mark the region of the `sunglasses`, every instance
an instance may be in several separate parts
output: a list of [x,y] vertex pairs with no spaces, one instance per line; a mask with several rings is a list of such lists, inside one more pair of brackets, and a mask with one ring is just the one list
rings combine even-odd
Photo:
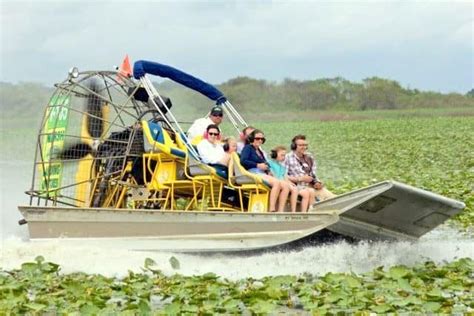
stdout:
[[213,136],[218,136],[221,134],[219,133],[209,132],[208,135]]
[[223,114],[221,113],[217,113],[215,114],[211,114],[212,116],[219,117],[223,117]]
[[264,142],[266,141],[266,138],[264,137],[255,137],[254,140],[260,140]]

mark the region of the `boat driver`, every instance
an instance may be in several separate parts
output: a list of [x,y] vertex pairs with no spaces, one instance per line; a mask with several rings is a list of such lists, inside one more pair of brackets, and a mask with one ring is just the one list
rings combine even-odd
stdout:
[[312,192],[310,199],[310,206],[314,203],[316,198],[319,202],[336,196],[334,194],[325,188],[323,183],[317,176],[316,171],[317,167],[316,162],[310,153],[307,152],[308,144],[306,140],[306,136],[301,134],[296,136],[292,139],[291,146],[291,152],[286,155],[285,161],[285,165],[288,171],[288,176],[289,180],[296,184],[299,189],[310,188]]
[[213,124],[218,126],[222,122],[223,118],[223,110],[221,106],[216,105],[212,108],[208,117],[202,118],[195,120],[189,129],[187,133],[188,138],[191,142],[191,143],[195,144],[199,143],[206,130],[208,126]]

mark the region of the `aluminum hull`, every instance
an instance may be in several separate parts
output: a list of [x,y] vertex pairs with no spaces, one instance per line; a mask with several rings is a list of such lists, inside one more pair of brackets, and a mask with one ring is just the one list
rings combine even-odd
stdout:
[[40,239],[63,238],[71,242],[81,242],[85,239],[103,244],[104,243],[119,240],[131,249],[144,250],[171,251],[229,251],[252,250],[273,247],[288,243],[308,236],[336,222],[338,217],[335,211],[327,211],[316,214],[272,213],[260,214],[256,213],[172,211],[106,209],[91,208],[87,209],[49,207],[20,206],[19,208],[28,223],[31,240]]
[[80,242],[85,238],[102,243],[119,239],[132,249],[168,251],[236,251],[261,249],[283,245],[309,236],[325,228],[342,235],[357,239],[382,240],[413,240],[430,231],[461,211],[465,207],[464,203],[394,181],[385,181],[374,185],[347,193],[317,204],[307,213],[263,213],[180,211],[138,210],[93,208],[78,208],[23,206],[19,208],[29,225],[30,239],[66,238],[70,241]]
[[450,218],[461,212],[465,207],[464,203],[424,190],[395,181],[385,181],[368,187],[341,195],[336,198],[319,203],[313,212],[319,211],[336,210],[340,218],[337,223],[327,228],[332,231],[355,239],[376,240],[415,240],[443,223]]

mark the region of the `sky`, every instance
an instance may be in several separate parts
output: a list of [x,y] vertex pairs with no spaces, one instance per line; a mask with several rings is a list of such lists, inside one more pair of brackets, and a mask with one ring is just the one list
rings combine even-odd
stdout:
[[176,67],[209,82],[218,84],[239,76],[244,76],[278,82],[286,78],[301,80],[341,77],[358,82],[374,76],[395,80],[405,87],[442,92],[466,92],[473,88],[473,2],[439,1],[330,1],[230,1],[224,0],[202,1],[23,1],[1,0],[1,48],[0,81],[17,83],[28,81],[41,82],[49,85],[63,80],[72,66],[76,66],[81,70],[111,70],[128,54],[132,62],[141,59],[154,61]]

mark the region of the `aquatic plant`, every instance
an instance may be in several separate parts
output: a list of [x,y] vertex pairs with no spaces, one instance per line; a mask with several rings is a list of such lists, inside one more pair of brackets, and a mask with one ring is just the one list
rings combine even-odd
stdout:
[[[198,276],[164,275],[152,259],[146,258],[142,273],[129,272],[127,276],[120,279],[82,273],[61,274],[59,265],[46,261],[40,256],[33,262],[23,263],[20,269],[8,271],[0,270],[0,314],[61,314],[79,313],[83,315],[106,315],[119,313],[123,315],[167,315],[196,314],[200,315],[219,314],[261,314],[295,312],[302,314],[309,313],[320,315],[343,313],[354,313],[360,315],[392,313],[472,313],[474,309],[474,262],[470,257],[439,265],[429,261],[411,267],[399,265],[388,268],[379,267],[370,272],[361,274],[349,273],[330,273],[320,276],[306,274],[295,276],[285,275],[258,279],[248,278],[236,281],[230,281],[211,273]],[[179,261],[171,256],[170,263],[174,269],[179,269]]]

